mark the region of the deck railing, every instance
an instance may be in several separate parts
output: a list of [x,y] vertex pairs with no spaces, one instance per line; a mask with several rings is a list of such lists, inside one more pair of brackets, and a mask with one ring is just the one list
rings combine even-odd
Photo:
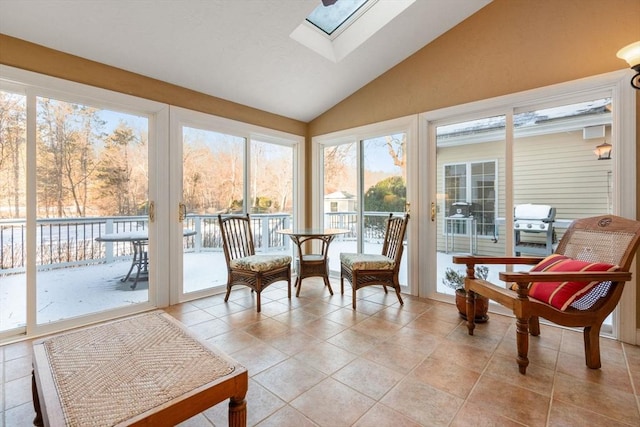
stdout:
[[[75,266],[109,262],[124,258],[129,258],[134,254],[130,242],[117,242],[104,244],[95,240],[103,234],[143,230],[148,227],[147,216],[114,216],[108,217],[41,219],[36,221],[36,262],[39,269]],[[26,260],[26,220],[17,220],[0,220],[0,274],[24,272]],[[286,213],[275,214],[251,214],[254,241],[257,251],[274,251],[287,250],[291,248],[290,238],[275,231],[291,227],[291,215]],[[222,251],[222,242],[216,215],[201,215],[187,214],[184,227],[196,231],[196,235],[184,239],[184,250],[191,252]],[[357,212],[332,212],[325,214],[325,227],[349,229],[348,233],[337,238],[351,240],[357,237]],[[384,213],[368,212],[364,214],[365,232],[365,240],[377,240],[384,238],[384,222],[388,214]]]

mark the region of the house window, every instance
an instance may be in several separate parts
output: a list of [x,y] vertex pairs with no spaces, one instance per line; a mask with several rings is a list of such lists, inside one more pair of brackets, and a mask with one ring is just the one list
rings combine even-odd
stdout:
[[[460,215],[474,217],[477,235],[482,236],[494,236],[496,209],[496,161],[488,161],[484,162],[472,162],[444,165],[444,193],[448,202],[444,216]],[[460,221],[451,224],[454,234],[467,234],[467,222]]]
[[338,202],[331,202],[330,205],[330,212],[338,212]]

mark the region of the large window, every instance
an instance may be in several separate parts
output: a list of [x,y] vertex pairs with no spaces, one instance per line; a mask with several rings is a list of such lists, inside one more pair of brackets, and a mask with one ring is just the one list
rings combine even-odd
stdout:
[[303,155],[303,137],[181,109],[194,123],[177,124],[170,121],[171,106],[6,67],[0,67],[0,341],[51,332],[217,293],[224,284],[226,267],[216,227],[217,214],[250,212],[258,251],[291,252],[290,240],[275,231],[289,226],[296,216],[302,217],[297,207],[304,181],[297,165]]

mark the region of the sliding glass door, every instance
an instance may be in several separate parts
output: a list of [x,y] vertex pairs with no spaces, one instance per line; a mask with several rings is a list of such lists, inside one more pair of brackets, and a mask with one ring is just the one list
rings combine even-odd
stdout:
[[4,68],[0,86],[0,338],[29,333],[45,332],[113,316],[109,313],[128,313],[142,310],[154,305],[156,255],[154,226],[150,222],[154,201],[150,184],[156,172],[151,166],[156,147],[156,114],[163,109],[161,105],[95,89],[94,97],[86,98],[86,89],[74,84],[65,86],[65,90],[55,91],[46,86],[62,85],[59,80]]
[[182,144],[173,144],[171,158],[182,158],[182,163],[172,163],[171,190],[172,219],[171,224],[171,239],[172,302],[188,300],[220,292],[226,288],[227,271],[218,224],[218,215],[251,215],[256,252],[271,252],[292,253],[289,239],[275,231],[290,227],[295,218],[297,163],[300,140],[295,137],[274,132],[255,132],[234,122],[177,108],[172,112],[173,137]]
[[[540,90],[538,96],[530,93],[487,102],[486,112],[481,109],[481,103],[459,107],[459,115],[453,115],[451,110],[422,114],[425,124],[424,140],[429,147],[422,161],[435,167],[427,175],[429,183],[423,190],[434,207],[426,234],[434,237],[425,247],[425,253],[430,254],[428,266],[423,269],[426,279],[421,286],[422,293],[449,300],[454,290],[446,286],[444,276],[449,268],[464,275],[464,266],[452,264],[452,256],[459,253],[483,256],[523,255],[544,256],[553,252],[566,229],[575,219],[610,213],[630,217],[635,217],[635,165],[635,148],[628,129],[632,121],[633,97],[628,94],[627,81],[616,76],[606,76],[591,82],[583,81]],[[617,334],[615,314],[607,322],[602,331],[633,338],[634,330],[622,331],[623,322],[619,322]],[[512,267],[494,266],[489,269],[489,280],[498,282],[498,272]],[[514,269],[529,269],[531,266],[515,266]],[[634,308],[630,305],[627,313],[634,313]]]
[[[326,228],[340,228],[350,230],[347,234],[337,236],[329,248],[329,270],[335,277],[340,273],[340,252],[381,253],[386,219],[390,214],[401,216],[411,211],[412,180],[410,171],[412,163],[408,161],[414,132],[411,121],[400,121],[382,124],[368,129],[347,131],[351,136],[334,135],[318,138],[317,145],[318,170],[322,177],[322,185],[316,187],[319,194],[315,198],[319,214],[319,226]],[[409,262],[411,258],[413,230],[417,227],[410,220],[399,277],[404,292],[411,292]]]

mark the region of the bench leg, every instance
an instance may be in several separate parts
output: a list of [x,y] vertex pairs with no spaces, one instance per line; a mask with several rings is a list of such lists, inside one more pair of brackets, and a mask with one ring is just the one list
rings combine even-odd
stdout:
[[243,397],[239,399],[231,396],[229,404],[229,427],[246,427],[247,418],[246,409],[246,401]]
[[32,371],[32,397],[34,409],[36,413],[33,423],[36,426],[41,427],[44,425],[42,415],[38,394],[35,377],[34,371]]

